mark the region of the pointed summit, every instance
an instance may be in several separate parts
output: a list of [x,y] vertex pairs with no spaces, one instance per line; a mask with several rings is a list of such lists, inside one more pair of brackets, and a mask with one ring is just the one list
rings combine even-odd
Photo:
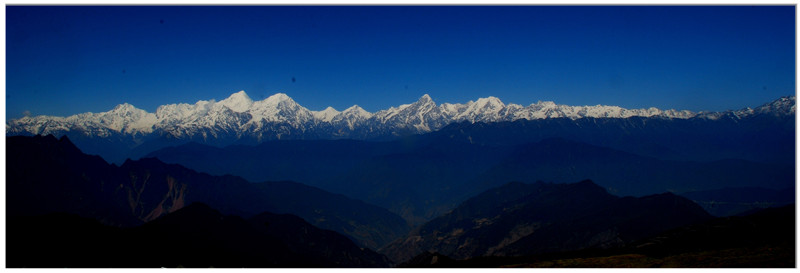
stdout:
[[429,102],[433,102],[432,98],[427,94],[424,94],[423,96],[419,98],[418,102],[426,103]]
[[368,118],[372,116],[372,114],[364,109],[357,105],[354,105],[341,112],[343,113],[343,114],[365,118]]
[[312,113],[316,118],[326,122],[330,122],[334,117],[340,113],[340,112],[335,109],[334,108],[329,106],[325,110],[319,111],[312,111]]
[[359,109],[361,108],[357,105],[352,105],[354,106],[349,107],[342,111],[342,112],[346,112],[353,111],[355,109]]
[[344,110],[343,112],[365,112],[367,111],[357,105],[354,105]]
[[238,92],[232,94],[227,98],[224,100],[251,100],[244,90],[242,90]]
[[231,95],[227,98],[219,102],[221,104],[236,112],[242,112],[247,111],[250,106],[253,102],[249,96],[242,90]]
[[296,129],[302,127],[305,122],[308,122],[315,118],[315,112],[311,111],[300,105],[287,95],[283,93],[276,93],[261,101],[254,102],[248,113],[251,115],[250,124],[264,120],[270,122],[291,122]]

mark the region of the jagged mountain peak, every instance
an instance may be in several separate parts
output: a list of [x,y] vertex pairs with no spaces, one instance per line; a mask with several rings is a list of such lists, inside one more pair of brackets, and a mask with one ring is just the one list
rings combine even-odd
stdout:
[[785,96],[768,103],[760,106],[753,111],[760,113],[771,113],[775,115],[788,115],[793,114],[796,110],[796,100],[795,96]]
[[433,101],[429,94],[425,94],[419,98],[417,102],[424,103],[432,103]]

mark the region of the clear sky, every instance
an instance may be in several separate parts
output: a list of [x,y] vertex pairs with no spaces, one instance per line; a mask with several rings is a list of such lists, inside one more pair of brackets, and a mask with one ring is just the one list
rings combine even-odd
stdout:
[[570,105],[616,105],[628,108],[650,107],[716,111],[756,106],[795,93],[795,6],[586,7],[528,6],[485,7],[386,6],[368,7],[207,6],[199,7],[179,6],[45,7],[7,6],[6,11],[6,77],[7,118],[19,118],[23,113],[67,116],[78,113],[106,111],[125,101],[153,113],[158,105],[212,99],[220,100],[243,89],[256,101],[281,91],[312,111],[332,106],[340,111],[356,103],[371,112],[414,101],[427,92],[438,103],[461,103],[493,95],[506,102],[527,105],[543,99]]

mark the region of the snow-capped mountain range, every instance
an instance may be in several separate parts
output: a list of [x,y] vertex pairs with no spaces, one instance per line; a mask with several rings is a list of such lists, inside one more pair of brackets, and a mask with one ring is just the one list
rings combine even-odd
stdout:
[[748,108],[736,111],[697,113],[685,110],[633,109],[602,105],[590,106],[576,106],[560,105],[550,101],[539,102],[525,106],[514,104],[505,104],[495,97],[482,98],[462,104],[445,103],[437,105],[427,93],[415,102],[371,113],[356,105],[340,112],[330,107],[321,111],[312,111],[298,104],[286,94],[278,93],[260,101],[253,101],[243,90],[220,101],[202,100],[192,104],[185,103],[162,105],[153,114],[126,103],[120,104],[110,111],[99,113],[86,113],[65,117],[47,116],[25,117],[8,121],[6,128],[9,135],[28,134],[57,135],[81,133],[90,137],[107,137],[120,134],[135,137],[145,137],[153,134],[179,139],[251,138],[257,141],[286,138],[320,138],[324,139],[347,138],[369,139],[377,135],[393,135],[432,132],[454,122],[492,122],[557,118],[614,118],[647,117],[674,119],[702,118],[717,119],[727,115],[741,118],[757,114],[789,115],[795,113],[795,96],[784,97],[754,109]]

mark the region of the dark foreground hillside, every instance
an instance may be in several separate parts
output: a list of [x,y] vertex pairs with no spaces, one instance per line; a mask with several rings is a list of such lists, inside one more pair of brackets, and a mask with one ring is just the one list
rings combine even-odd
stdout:
[[347,238],[335,232],[316,228],[294,215],[278,215],[265,212],[246,219],[232,215],[223,215],[204,204],[195,203],[138,227],[124,228],[105,226],[94,220],[71,214],[59,213],[36,216],[9,217],[7,224],[7,266],[12,268],[25,267],[49,268],[66,267],[78,268],[113,267],[226,267],[390,267],[387,258],[368,249],[360,248]]
[[7,214],[13,216],[38,215],[55,212],[66,212],[89,218],[97,219],[102,223],[114,226],[136,226],[177,210],[194,202],[203,202],[224,213],[250,217],[264,211],[294,214],[321,228],[337,231],[349,237],[361,246],[376,249],[405,234],[409,228],[403,219],[385,209],[340,195],[333,194],[320,189],[288,181],[253,183],[232,175],[214,176],[188,169],[180,165],[166,164],[156,159],[129,160],[120,166],[106,163],[101,157],[83,154],[66,136],[58,139],[50,135],[30,137],[15,136],[6,138],[8,159],[7,172]]
[[632,243],[626,246],[608,249],[588,249],[576,251],[509,257],[480,257],[464,260],[456,260],[439,253],[425,252],[400,265],[400,267],[563,267],[590,268],[640,268],[663,267],[707,268],[796,268],[795,204],[783,207],[765,209],[746,216],[717,218],[698,224],[676,228]]

